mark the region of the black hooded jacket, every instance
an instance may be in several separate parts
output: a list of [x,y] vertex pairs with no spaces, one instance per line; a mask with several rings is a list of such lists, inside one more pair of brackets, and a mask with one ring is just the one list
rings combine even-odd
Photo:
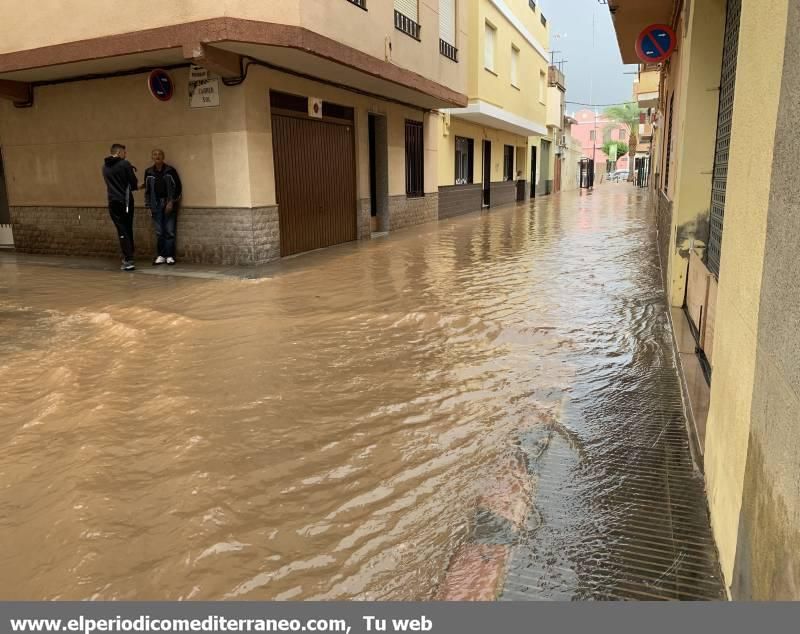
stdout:
[[102,172],[107,188],[109,202],[120,202],[132,205],[133,197],[133,192],[138,189],[138,180],[135,173],[135,169],[127,160],[114,156],[109,156],[105,160]]

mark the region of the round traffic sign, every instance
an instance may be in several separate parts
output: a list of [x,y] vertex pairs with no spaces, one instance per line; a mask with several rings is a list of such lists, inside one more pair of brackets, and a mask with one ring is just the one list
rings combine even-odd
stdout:
[[677,43],[677,38],[675,32],[669,25],[657,24],[649,26],[643,30],[637,39],[636,46],[636,51],[639,58],[646,63],[658,63],[664,61],[670,57],[675,50]]
[[155,69],[150,74],[148,78],[148,86],[151,93],[154,97],[160,101],[169,101],[172,97],[174,93],[174,85],[171,77],[164,69]]

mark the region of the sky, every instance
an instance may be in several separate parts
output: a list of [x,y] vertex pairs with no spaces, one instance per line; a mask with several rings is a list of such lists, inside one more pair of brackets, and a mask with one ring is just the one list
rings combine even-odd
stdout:
[[[564,66],[567,86],[567,101],[590,104],[608,104],[630,100],[635,76],[636,69],[636,65],[623,66],[608,6],[599,4],[598,0],[539,0],[538,4],[550,23],[551,49],[560,52],[556,54],[556,60],[568,60]],[[584,107],[568,102],[566,112],[571,113]],[[595,40],[593,49],[593,15],[595,19]]]

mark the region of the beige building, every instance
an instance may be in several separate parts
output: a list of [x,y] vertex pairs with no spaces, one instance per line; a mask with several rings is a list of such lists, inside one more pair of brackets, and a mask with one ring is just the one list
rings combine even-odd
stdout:
[[[797,160],[800,81],[800,3],[793,0],[709,0],[705,2],[616,0],[612,10],[624,62],[637,63],[634,47],[637,36],[648,24],[671,24],[678,37],[676,52],[658,68],[657,112],[651,150],[652,166],[651,195],[657,220],[665,292],[673,307],[672,318],[697,450],[705,473],[711,521],[727,586],[733,599],[800,600],[800,435],[797,428],[800,417],[800,306],[798,242],[800,235],[800,164]],[[640,87],[639,102],[652,102],[654,80],[647,91]]]
[[[439,210],[439,172],[440,108],[465,108],[477,77],[467,77],[471,4],[465,0],[291,0],[268,2],[194,0],[189,4],[143,0],[123,17],[99,0],[85,0],[77,4],[45,0],[14,8],[0,23],[0,106],[0,141],[10,217],[17,249],[28,252],[109,255],[118,253],[99,169],[112,141],[127,144],[131,162],[143,173],[152,148],[162,147],[185,181],[178,235],[178,258],[200,262],[254,264],[348,240],[369,238],[373,229],[386,231],[437,219]],[[140,255],[148,255],[153,242],[146,215],[140,211],[135,226]],[[521,36],[514,36],[524,54],[518,81],[534,62],[529,45]],[[524,153],[525,141],[497,138],[500,158],[503,142],[512,142]],[[498,52],[496,69],[508,79],[505,57]],[[502,27],[500,12],[492,18]]]
[[440,216],[445,217],[524,200],[537,193],[542,194],[552,189],[552,167],[554,154],[547,127],[548,56],[549,28],[540,7],[527,0],[475,0],[467,3],[466,36],[470,43],[470,54],[466,61],[468,103],[465,107],[442,109],[439,149],[439,190]]

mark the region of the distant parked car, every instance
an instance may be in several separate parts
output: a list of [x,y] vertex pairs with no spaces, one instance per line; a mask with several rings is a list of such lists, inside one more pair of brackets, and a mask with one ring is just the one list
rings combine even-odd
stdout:
[[616,171],[610,174],[608,178],[609,182],[626,182],[629,178],[629,171],[619,170],[621,171]]

